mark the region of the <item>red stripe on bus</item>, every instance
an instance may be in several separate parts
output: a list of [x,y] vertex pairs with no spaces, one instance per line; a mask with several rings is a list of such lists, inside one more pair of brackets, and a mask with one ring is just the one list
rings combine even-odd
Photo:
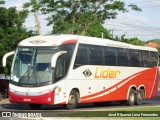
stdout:
[[[135,85],[137,89],[141,84],[142,83],[143,83],[145,87],[145,98],[150,98],[155,97],[158,93],[158,92],[155,86],[157,86],[158,78],[154,79],[155,77],[155,71],[157,70],[156,66],[155,68],[153,68],[139,72],[141,74],[135,73],[139,75],[136,76],[132,78],[130,77],[128,77],[128,78],[123,80],[123,81],[124,82],[129,78],[131,78],[128,82],[126,83],[116,90],[110,93],[105,95],[99,96],[100,95],[110,90],[115,87],[119,84],[122,83],[122,82],[120,82],[117,84],[105,90],[95,93],[94,94],[82,97],[81,98],[81,103],[96,102],[105,101],[122,100],[126,100],[128,90],[131,85]],[[152,86],[154,86],[153,91],[151,95],[150,97],[150,91],[151,93]],[[154,83],[155,80],[155,85]],[[124,94],[121,94],[122,93]]]
[[96,93],[89,95],[81,97],[81,99],[87,99],[98,95],[106,92],[114,88],[120,84],[126,81],[137,74],[140,74],[138,73],[135,74],[129,77],[114,85],[109,88],[108,88],[97,93]]
[[61,43],[63,45],[64,44],[77,43],[77,40],[75,39],[71,39],[73,40],[67,40]]

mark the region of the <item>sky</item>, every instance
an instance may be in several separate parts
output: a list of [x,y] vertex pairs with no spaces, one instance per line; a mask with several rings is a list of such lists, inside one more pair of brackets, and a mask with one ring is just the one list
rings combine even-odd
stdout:
[[[125,37],[128,38],[138,37],[140,39],[145,41],[153,39],[160,39],[160,13],[159,15],[160,9],[160,0],[121,0],[119,1],[124,1],[126,5],[133,3],[139,6],[142,10],[142,12],[140,12],[134,11],[129,9],[129,12],[125,13],[121,13],[121,12],[118,14],[117,19],[111,20],[106,20],[103,26],[111,31],[112,31],[114,37],[115,36],[119,36],[119,37],[125,34]],[[43,35],[48,34],[51,32],[52,28],[52,26],[47,26],[47,21],[44,19],[48,18],[40,13],[39,14],[40,21],[41,27],[41,34]],[[29,0],[6,0],[6,4],[3,6],[8,7],[16,6],[17,8],[17,10],[22,10],[22,7],[23,3],[27,2]],[[26,20],[25,24],[24,24],[28,30],[34,30],[35,32],[35,18],[33,13],[31,13]]]
[[120,36],[123,34],[127,35],[124,37],[129,38],[137,37],[140,39],[145,41],[153,39],[160,39],[160,0],[122,0],[120,1],[124,1],[126,5],[133,3],[139,6],[142,10],[142,12],[132,11],[134,10],[129,10],[129,12],[125,13],[119,13],[119,14],[115,20],[106,20],[104,26],[112,31],[114,36]]
[[[52,30],[52,26],[47,26],[48,21],[45,19],[49,16],[42,15],[39,11],[39,17],[41,29],[40,28],[41,32],[41,35],[50,34],[50,33]],[[24,3],[28,2],[30,0],[6,0],[5,4],[4,6],[8,8],[8,7],[12,7],[15,6],[19,11],[23,9],[22,7]],[[25,22],[24,25],[28,30],[31,30],[36,31],[36,27],[34,26],[36,26],[34,13],[30,13],[28,16],[28,17]]]

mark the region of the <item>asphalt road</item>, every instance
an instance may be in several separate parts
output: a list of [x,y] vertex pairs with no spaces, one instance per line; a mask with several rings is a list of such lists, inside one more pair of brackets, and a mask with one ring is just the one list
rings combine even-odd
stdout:
[[[108,109],[106,110],[117,108],[124,108],[133,107],[150,106],[155,106],[160,105],[160,90],[158,93],[158,96],[155,98],[144,100],[142,105],[127,106],[123,105],[118,102],[112,102],[112,104],[111,105],[107,105],[102,107],[100,106],[96,106],[93,104],[92,103],[88,104],[79,104],[77,108],[73,111],[91,111],[104,110]],[[17,110],[20,111],[31,110],[29,106],[27,104],[11,103],[7,100],[9,99],[2,99],[4,100],[0,101],[0,110],[5,111],[13,111]],[[53,111],[66,111],[66,109],[64,109],[62,105],[43,105],[40,110],[37,111],[48,111],[46,110]]]

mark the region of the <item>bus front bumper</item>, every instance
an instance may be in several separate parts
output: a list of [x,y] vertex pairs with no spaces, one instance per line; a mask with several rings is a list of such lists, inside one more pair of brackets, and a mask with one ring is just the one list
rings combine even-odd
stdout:
[[36,96],[26,95],[28,94],[24,95],[19,95],[10,91],[9,92],[9,101],[13,103],[20,103],[35,104],[54,104],[54,93],[56,92],[52,91],[51,92]]

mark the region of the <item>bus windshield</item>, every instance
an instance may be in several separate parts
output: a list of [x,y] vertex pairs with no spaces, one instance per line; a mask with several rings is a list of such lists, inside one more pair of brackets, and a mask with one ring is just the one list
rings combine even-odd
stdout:
[[56,47],[52,48],[25,48],[20,47],[18,48],[17,48],[15,56],[13,61],[11,75],[11,82],[17,83],[19,85],[26,86],[24,85],[38,86],[42,84],[44,84],[52,82],[53,71],[51,68],[51,59],[53,55],[53,54],[57,52],[57,48]]

